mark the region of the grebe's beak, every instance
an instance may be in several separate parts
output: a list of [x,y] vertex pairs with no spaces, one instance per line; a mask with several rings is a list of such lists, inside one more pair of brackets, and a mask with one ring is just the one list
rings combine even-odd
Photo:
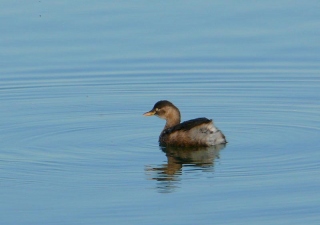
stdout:
[[151,116],[155,115],[156,111],[154,110],[152,110],[143,114],[145,116]]

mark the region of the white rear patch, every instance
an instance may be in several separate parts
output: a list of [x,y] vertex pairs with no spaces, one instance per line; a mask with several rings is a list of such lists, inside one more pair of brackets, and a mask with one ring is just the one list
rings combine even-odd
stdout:
[[190,136],[196,140],[200,141],[200,142],[210,146],[211,145],[221,144],[222,143],[226,143],[224,136],[221,131],[216,128],[213,124],[214,123],[207,123],[209,124],[202,125],[197,129],[192,129],[192,132]]

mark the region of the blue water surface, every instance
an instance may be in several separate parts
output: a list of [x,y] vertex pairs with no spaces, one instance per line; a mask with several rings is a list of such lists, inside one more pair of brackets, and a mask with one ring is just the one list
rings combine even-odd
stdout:
[[[279,1],[275,2],[239,1],[177,1],[173,2],[127,1],[39,1],[5,1],[0,4],[0,31],[1,35],[0,68],[0,220],[1,224],[191,224],[320,224],[319,140],[320,130],[319,100],[320,76],[320,3],[316,1]],[[225,134],[229,143],[225,146],[191,149],[163,149],[156,143],[165,121],[151,117],[146,118],[141,115],[152,108],[155,102],[163,99],[170,100],[180,109],[183,121],[198,117],[210,117]]]

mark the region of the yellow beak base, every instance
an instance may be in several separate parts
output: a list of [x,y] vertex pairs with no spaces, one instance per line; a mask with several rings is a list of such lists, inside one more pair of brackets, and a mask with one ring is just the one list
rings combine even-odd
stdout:
[[151,116],[155,115],[156,112],[154,111],[150,111],[143,114],[145,116]]

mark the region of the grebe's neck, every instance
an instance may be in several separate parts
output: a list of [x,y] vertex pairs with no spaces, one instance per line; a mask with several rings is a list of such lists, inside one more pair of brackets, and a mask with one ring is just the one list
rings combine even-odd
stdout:
[[174,126],[180,124],[180,111],[176,108],[170,108],[172,109],[167,112],[167,115],[165,119],[166,119],[166,123],[164,129],[164,130],[166,129]]

